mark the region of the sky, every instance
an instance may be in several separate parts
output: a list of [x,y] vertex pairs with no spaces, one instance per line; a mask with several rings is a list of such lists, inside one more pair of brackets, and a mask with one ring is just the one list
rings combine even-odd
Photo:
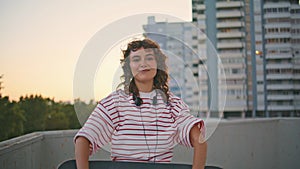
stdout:
[[[74,73],[77,68],[77,64],[80,57],[91,41],[97,34],[117,22],[125,19],[129,23],[125,26],[121,24],[120,29],[124,30],[141,29],[140,21],[135,22],[132,16],[141,15],[149,15],[146,13],[154,13],[157,15],[168,15],[184,21],[191,21],[192,13],[191,0],[154,0],[150,1],[136,0],[91,0],[89,1],[79,0],[0,0],[0,75],[4,75],[2,79],[4,89],[1,90],[2,96],[8,96],[12,100],[18,100],[20,96],[35,94],[51,98],[57,101],[72,101],[75,97],[73,91],[73,85]],[[105,56],[101,56],[102,60],[98,65],[97,73],[94,79],[94,85],[93,89],[94,95],[92,99],[97,100],[101,99],[111,91],[114,85],[115,71],[119,69],[120,49],[119,45],[122,43],[117,41],[114,45],[107,49],[101,49]],[[110,30],[104,38],[98,37],[103,41],[108,40],[111,35],[115,35],[118,30]]]

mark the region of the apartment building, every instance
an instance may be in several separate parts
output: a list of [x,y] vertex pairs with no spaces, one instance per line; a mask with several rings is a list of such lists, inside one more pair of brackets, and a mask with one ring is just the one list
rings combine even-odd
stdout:
[[[264,68],[266,91],[265,93],[259,93],[260,95],[267,94],[265,104],[265,115],[270,117],[279,116],[299,116],[300,90],[300,64],[299,60],[300,54],[300,11],[299,2],[294,0],[287,1],[279,0],[265,0],[263,4],[263,27],[264,31],[262,36],[264,40],[262,51],[262,56],[264,59],[265,68]],[[260,106],[258,110],[261,110]]]
[[[247,26],[250,22],[249,17],[249,5],[244,0],[240,1],[216,0],[204,1],[206,0],[192,0],[192,4],[193,22],[197,24],[199,28],[203,30],[208,35],[206,41],[211,41],[217,52],[224,69],[225,79],[221,79],[222,77],[218,76],[218,81],[226,80],[226,90],[222,85],[216,86],[219,91],[217,97],[220,97],[226,93],[226,100],[224,109],[223,109],[225,117],[233,116],[238,117],[245,117],[251,111],[252,103],[250,101],[252,97],[252,75],[247,72],[251,72],[251,59],[249,43],[250,41],[250,36],[247,36]],[[208,67],[212,67],[217,62],[209,62],[210,57],[208,54],[207,58],[207,62],[213,64],[208,64]],[[200,79],[202,83],[211,86],[204,77],[204,79]],[[200,93],[207,93],[206,88],[202,88]],[[215,103],[218,107],[220,109],[220,103]],[[204,45],[200,44],[199,43],[199,49]],[[208,101],[214,103],[209,98]],[[208,93],[212,93],[209,90]]]
[[198,58],[195,50],[197,47],[197,27],[189,22],[156,22],[155,17],[153,16],[149,16],[147,24],[143,26],[145,36],[158,42],[160,46],[163,51],[168,57],[168,67],[170,74],[170,90],[176,95],[182,98],[190,107],[192,114],[197,116],[199,113],[199,99],[198,72],[199,58]]
[[173,81],[171,88],[173,92],[182,97],[192,107],[195,114],[203,113],[209,116],[208,112],[217,114],[212,116],[237,117],[263,117],[286,116],[300,116],[300,11],[299,2],[295,0],[211,0],[192,0],[192,23],[186,22],[169,23],[165,22],[155,22],[155,19],[150,17],[144,28],[146,36],[158,41],[165,50],[177,58],[170,61],[170,68]]

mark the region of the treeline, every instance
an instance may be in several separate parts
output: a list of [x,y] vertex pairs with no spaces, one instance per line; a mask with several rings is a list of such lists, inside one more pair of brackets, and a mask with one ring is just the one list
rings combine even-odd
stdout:
[[37,131],[55,130],[76,129],[80,128],[81,126],[76,114],[74,107],[74,105],[80,105],[81,109],[82,109],[79,115],[80,116],[88,117],[89,113],[93,110],[96,104],[92,100],[88,104],[77,99],[73,104],[65,102],[57,102],[49,98],[45,98],[40,95],[33,95],[22,97],[20,97],[19,101],[10,101],[8,96],[4,97],[0,96],[0,141],[6,140],[15,137],[29,133]]

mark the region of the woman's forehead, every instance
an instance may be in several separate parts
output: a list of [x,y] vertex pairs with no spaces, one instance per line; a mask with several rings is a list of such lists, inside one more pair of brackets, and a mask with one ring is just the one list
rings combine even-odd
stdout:
[[130,56],[140,55],[147,54],[151,53],[154,54],[153,48],[148,48],[144,49],[143,47],[137,50],[133,51],[130,52]]

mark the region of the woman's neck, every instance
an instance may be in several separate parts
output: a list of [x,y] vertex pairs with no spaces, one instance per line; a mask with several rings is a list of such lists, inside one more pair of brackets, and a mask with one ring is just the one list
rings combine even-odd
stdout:
[[140,92],[151,92],[153,89],[153,81],[149,82],[141,82],[135,81],[135,83],[137,87]]

